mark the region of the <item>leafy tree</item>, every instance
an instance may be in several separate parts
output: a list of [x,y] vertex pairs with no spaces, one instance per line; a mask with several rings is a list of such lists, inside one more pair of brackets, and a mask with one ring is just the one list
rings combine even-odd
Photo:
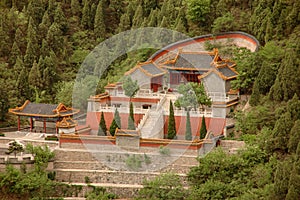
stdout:
[[204,139],[207,133],[207,130],[205,121],[205,117],[203,115],[202,120],[200,131],[200,139]]
[[126,76],[123,82],[123,89],[125,93],[125,95],[129,97],[130,99],[135,96],[139,89],[139,87],[137,81],[133,81],[131,77],[127,76]]
[[144,187],[139,191],[139,194],[137,199],[151,199],[180,200],[185,198],[185,196],[186,192],[180,180],[179,176],[175,174],[167,173],[168,174],[163,174],[157,177],[153,180],[152,181],[148,181],[148,180],[143,183]]
[[191,129],[190,116],[189,111],[187,111],[186,122],[186,128],[185,139],[188,140],[192,140],[192,133]]
[[167,139],[172,139],[176,138],[176,126],[174,114],[174,110],[172,101],[170,99],[169,113],[168,126]]
[[134,111],[132,102],[130,102],[130,109],[128,121],[128,129],[131,130],[135,130],[134,114]]
[[107,134],[107,129],[105,121],[104,114],[105,113],[101,112],[101,117],[98,130],[98,136],[108,135]]
[[64,82],[59,82],[56,86],[57,89],[56,90],[57,92],[55,98],[56,103],[62,103],[67,106],[72,106],[72,95],[74,84],[74,82],[68,82],[62,81]]
[[94,32],[96,37],[100,38],[105,39],[106,33],[106,29],[104,13],[103,1],[101,0],[98,4],[94,21]]
[[110,127],[109,131],[112,136],[114,136],[115,132],[117,128],[121,128],[121,122],[118,110],[116,109],[114,114],[114,118],[110,126]]
[[213,24],[212,27],[213,27],[212,32],[215,33],[230,31],[234,26],[235,24],[235,20],[233,15],[231,15],[233,14],[229,12],[224,15],[215,19]]

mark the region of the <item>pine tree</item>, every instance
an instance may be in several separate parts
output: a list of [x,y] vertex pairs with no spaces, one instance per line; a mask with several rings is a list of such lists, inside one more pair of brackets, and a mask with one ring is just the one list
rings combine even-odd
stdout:
[[105,120],[104,115],[104,114],[105,113],[101,112],[101,117],[98,130],[98,136],[106,136],[107,134],[107,129]]
[[30,0],[27,8],[27,15],[31,17],[34,21],[35,25],[37,25],[41,22],[43,15],[44,11],[45,13],[44,6],[42,0]]
[[31,69],[28,77],[28,81],[31,87],[35,88],[39,90],[41,88],[42,84],[41,73],[39,69],[39,67],[36,61],[35,60]]
[[39,24],[38,29],[39,37],[40,41],[46,38],[49,28],[51,25],[50,19],[48,13],[49,12],[45,12],[41,23]]
[[141,5],[139,5],[136,9],[132,22],[132,28],[138,28],[143,22],[143,9]]
[[67,32],[68,28],[68,24],[67,19],[62,9],[61,4],[62,3],[58,3],[58,4],[55,11],[54,17],[54,21],[59,27],[63,34],[65,34]]
[[298,139],[298,143],[296,152],[295,156],[295,160],[293,164],[293,167],[291,171],[289,182],[288,192],[285,199],[287,200],[291,200],[298,199],[300,198],[300,154],[300,143]]
[[134,114],[134,111],[132,102],[130,102],[130,110],[128,120],[128,130],[135,130]]
[[16,41],[13,43],[13,45],[10,52],[9,61],[10,65],[13,66],[15,64],[17,57],[21,56],[21,52]]
[[300,120],[297,120],[294,124],[293,128],[291,129],[290,136],[288,144],[288,149],[290,153],[296,153],[297,147],[300,140]]
[[99,1],[96,12],[94,22],[94,32],[96,37],[100,38],[105,39],[106,33],[106,28],[104,16],[104,12],[103,1],[101,1],[103,0]]
[[26,35],[26,27],[18,27],[16,31],[14,40],[17,44],[20,50],[22,55],[24,55],[26,51],[27,44]]
[[81,6],[79,0],[71,0],[71,9],[73,16],[77,16],[80,17],[81,13]]
[[50,27],[47,34],[46,40],[48,44],[50,49],[51,49],[55,52],[59,54],[60,53],[61,53],[64,48],[64,42],[62,34],[62,31],[60,29],[58,24],[54,22]]
[[202,120],[200,132],[200,139],[204,139],[206,135],[207,131],[205,120],[205,118],[203,115]]
[[186,128],[185,139],[188,140],[192,140],[192,133],[191,128],[190,117],[189,110],[187,110],[186,123]]
[[81,25],[82,25],[84,29],[90,29],[91,27],[91,20],[92,22],[91,15],[91,7],[90,2],[89,0],[85,0],[84,6],[82,10],[82,12]]
[[[32,97],[32,94],[31,96],[28,80],[28,73],[26,68],[24,66],[20,72],[19,70],[19,73],[18,78],[16,83],[16,87],[18,91],[18,98],[19,102],[17,103],[23,104],[24,102]],[[16,65],[18,63],[17,61]]]
[[154,10],[152,9],[148,18],[149,20],[148,26],[151,27],[156,27],[157,25],[157,10],[156,9]]
[[168,127],[167,135],[167,139],[172,139],[176,138],[176,126],[174,112],[173,104],[171,100],[170,101],[169,112]]
[[117,128],[121,128],[121,122],[118,110],[116,109],[114,114],[114,118],[110,126],[110,127],[109,131],[112,136],[114,136],[115,132]]
[[121,16],[119,25],[118,30],[118,32],[122,32],[130,29],[130,18],[128,14],[129,13],[125,13]]

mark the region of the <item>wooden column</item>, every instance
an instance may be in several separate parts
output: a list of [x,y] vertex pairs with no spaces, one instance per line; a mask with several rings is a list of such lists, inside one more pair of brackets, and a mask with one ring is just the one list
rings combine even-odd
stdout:
[[20,116],[18,116],[18,131],[20,131]]
[[44,133],[46,133],[46,119],[44,119],[43,124],[44,129]]
[[33,128],[33,120],[31,116],[30,118],[30,132],[32,132]]

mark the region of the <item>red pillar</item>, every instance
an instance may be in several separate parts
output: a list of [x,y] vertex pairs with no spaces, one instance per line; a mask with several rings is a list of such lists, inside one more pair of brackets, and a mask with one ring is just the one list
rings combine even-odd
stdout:
[[44,129],[44,133],[46,133],[46,119],[44,119],[43,125]]
[[18,116],[18,131],[20,131],[20,116]]
[[32,132],[33,126],[33,120],[31,116],[30,118],[30,132]]

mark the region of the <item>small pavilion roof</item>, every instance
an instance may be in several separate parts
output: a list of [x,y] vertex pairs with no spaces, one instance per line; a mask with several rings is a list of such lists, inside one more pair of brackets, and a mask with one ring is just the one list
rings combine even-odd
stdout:
[[152,60],[145,62],[141,62],[139,63],[133,68],[127,72],[126,71],[125,75],[129,75],[133,73],[134,71],[139,70],[146,75],[151,77],[155,77],[163,75],[167,72],[166,71],[155,64]]
[[61,128],[69,128],[77,126],[77,122],[75,121],[70,117],[64,117],[62,120],[56,123],[56,127]]
[[50,118],[71,116],[78,113],[79,109],[70,108],[61,103],[59,104],[51,104],[37,103],[33,103],[28,100],[20,107],[18,107],[10,109],[9,110],[10,113],[20,116],[39,117]]

